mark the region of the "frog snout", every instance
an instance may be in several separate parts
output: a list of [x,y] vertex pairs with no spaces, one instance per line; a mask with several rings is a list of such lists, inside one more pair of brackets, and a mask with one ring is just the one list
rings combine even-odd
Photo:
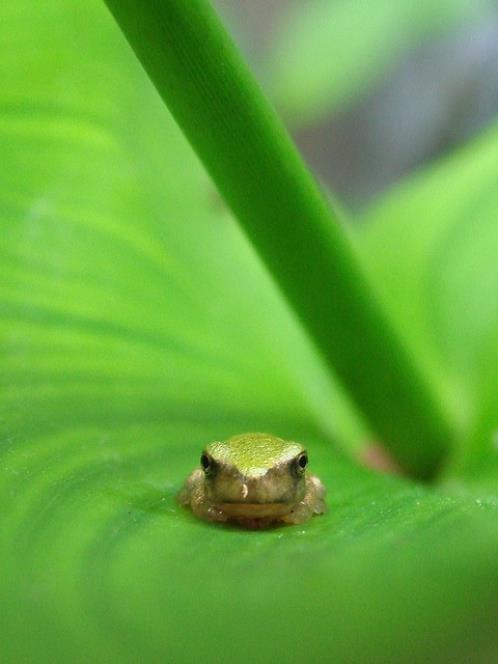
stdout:
[[271,472],[260,474],[256,477],[238,473],[225,473],[218,476],[210,486],[212,496],[216,503],[244,503],[248,504],[267,503],[287,503],[295,500],[298,488],[296,482],[288,475],[276,475]]
[[240,475],[219,477],[216,484],[213,488],[215,497],[221,502],[246,503],[255,503],[266,502],[272,498],[271,486],[260,479],[250,478]]
[[226,482],[224,488],[223,492],[226,502],[236,502],[253,503],[261,501],[260,495],[261,491],[261,487],[259,482],[243,477],[239,477],[230,482]]
[[274,481],[272,477],[268,477],[250,478],[242,477],[240,480],[240,485],[238,489],[239,498],[240,502],[249,503],[265,503],[282,502],[287,500],[286,489],[288,488]]

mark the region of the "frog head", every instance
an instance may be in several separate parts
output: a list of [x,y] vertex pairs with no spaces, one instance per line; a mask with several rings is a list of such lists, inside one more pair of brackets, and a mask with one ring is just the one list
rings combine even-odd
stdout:
[[301,444],[268,434],[260,433],[249,433],[235,436],[225,441],[216,441],[207,445],[201,456],[201,466],[204,471],[206,494],[213,503],[221,506],[224,512],[234,516],[252,514],[256,517],[281,515],[287,513],[305,494],[305,471],[307,464],[307,453]]

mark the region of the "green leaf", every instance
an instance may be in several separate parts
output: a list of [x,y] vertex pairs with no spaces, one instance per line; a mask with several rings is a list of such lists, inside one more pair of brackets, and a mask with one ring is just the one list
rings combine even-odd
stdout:
[[[403,480],[377,476],[358,469],[331,449],[330,438],[350,445],[363,431],[337,388],[331,385],[320,362],[247,243],[228,216],[199,165],[125,46],[101,3],[54,1],[40,5],[18,0],[1,5],[0,38],[3,45],[0,126],[0,213],[3,223],[0,238],[0,575],[2,662],[260,661],[459,662],[496,660],[497,570],[498,535],[495,504],[470,497],[453,497]],[[312,467],[328,485],[330,512],[303,526],[257,532],[220,528],[196,520],[175,503],[175,494],[206,441],[245,429],[267,428],[308,443]]]
[[464,21],[479,16],[493,4],[486,0],[420,0],[413,2],[402,0],[351,1],[347,0],[314,0],[291,4],[284,19],[271,54],[269,82],[268,86],[278,106],[294,125],[303,125],[317,120],[350,104],[366,93],[401,60],[403,54],[423,39],[448,31]]
[[199,446],[189,441],[216,435],[219,424],[175,419],[172,423],[69,426],[54,434],[39,435],[16,445],[4,463],[2,483],[1,578],[3,654],[7,661],[192,661],[200,652],[205,662],[234,661],[238,652],[243,661],[299,661],[304,659],[364,662],[399,661],[476,662],[480,653],[493,653],[496,646],[496,555],[498,544],[495,508],[469,500],[447,498],[407,483],[368,475],[331,456],[325,447],[312,440],[312,465],[329,487],[330,513],[303,526],[254,533],[222,528],[197,521],[175,504],[174,495],[182,477],[196,461]]
[[[128,414],[131,408],[158,417],[172,403],[186,414],[206,412],[221,402],[225,412],[250,421],[278,421],[315,422],[331,436],[350,441],[360,435],[354,416],[331,415],[339,398],[309,344],[243,236],[234,225],[189,147],[174,125],[103,8],[92,2],[78,9],[76,19],[69,3],[54,2],[48,15],[27,25],[22,10],[10,2],[3,9],[4,33],[32,44],[21,56],[13,48],[4,59],[3,113],[0,120],[3,162],[0,205],[5,229],[0,240],[2,283],[2,339],[7,352],[1,374],[5,384],[4,403],[15,405],[28,397],[44,414],[55,398],[55,417],[71,418],[57,399],[65,400],[78,411],[86,409],[86,398],[102,413]],[[81,21],[81,31],[73,27],[75,19]]]
[[367,214],[365,231],[359,239],[361,248],[382,293],[404,333],[410,335],[419,357],[424,358],[428,369],[460,420],[464,449],[473,448],[473,453],[462,452],[468,462],[479,449],[491,450],[492,432],[498,429],[497,387],[498,371],[496,339],[498,335],[498,242],[496,168],[498,156],[498,128],[495,127],[453,156],[400,186],[375,205]]

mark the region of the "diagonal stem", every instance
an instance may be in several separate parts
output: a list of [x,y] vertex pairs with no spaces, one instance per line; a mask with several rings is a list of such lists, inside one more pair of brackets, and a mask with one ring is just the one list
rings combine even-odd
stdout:
[[105,0],[156,87],[238,220],[331,368],[339,376],[386,446],[406,470],[419,477],[427,478],[437,473],[452,435],[450,425],[429,385],[375,296],[345,233],[275,113],[261,91],[212,8],[206,0]]

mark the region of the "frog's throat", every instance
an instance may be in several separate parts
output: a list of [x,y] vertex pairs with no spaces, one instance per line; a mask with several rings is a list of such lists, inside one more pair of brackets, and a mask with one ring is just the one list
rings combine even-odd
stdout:
[[293,509],[294,505],[286,502],[260,503],[232,502],[225,502],[217,505],[217,508],[228,516],[235,517],[250,517],[254,518],[283,516],[287,514]]

